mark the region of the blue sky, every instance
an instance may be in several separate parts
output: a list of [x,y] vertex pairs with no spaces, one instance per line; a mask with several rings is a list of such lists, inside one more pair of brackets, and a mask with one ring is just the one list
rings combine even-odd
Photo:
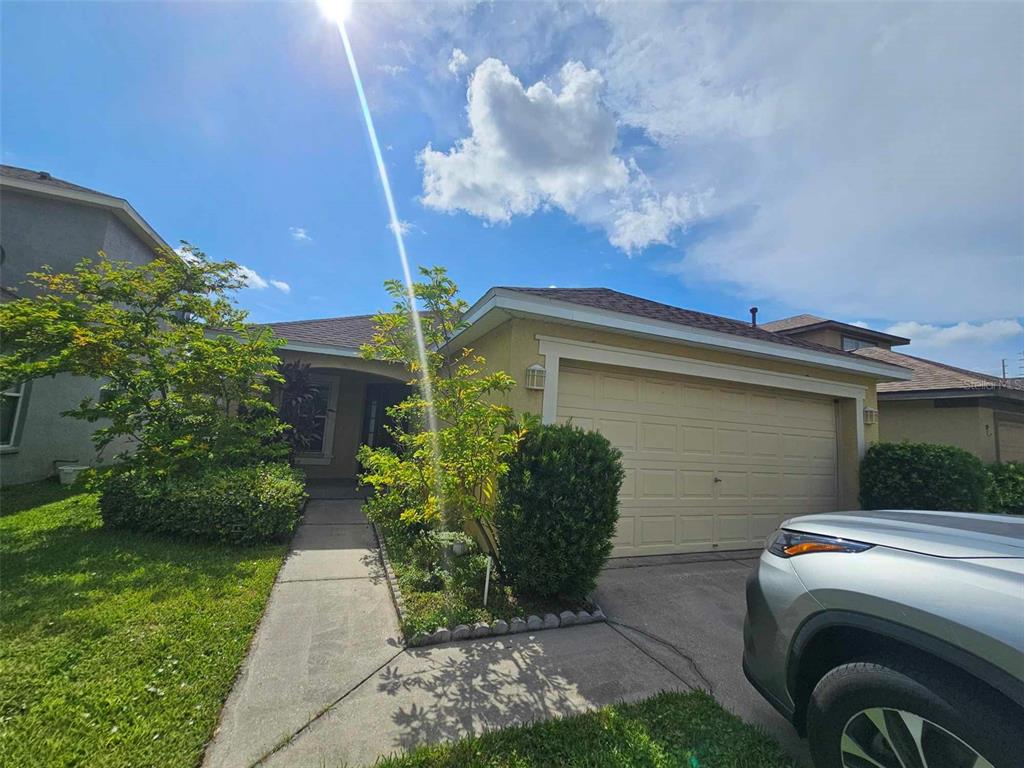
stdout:
[[[491,285],[606,286],[675,304],[740,318],[755,303],[764,319],[808,311],[913,336],[911,352],[995,373],[1003,357],[1016,374],[1024,341],[1024,155],[1024,13],[1020,6],[878,5],[479,4],[356,4],[349,23],[414,263],[447,265],[471,302]],[[2,3],[2,160],[125,197],[171,243],[187,239],[217,258],[233,259],[259,275],[238,299],[260,321],[371,312],[385,303],[380,284],[400,271],[375,170],[338,34],[312,3]]]

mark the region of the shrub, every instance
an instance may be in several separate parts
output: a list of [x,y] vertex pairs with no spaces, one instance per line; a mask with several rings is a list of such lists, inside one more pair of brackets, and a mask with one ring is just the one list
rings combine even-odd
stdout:
[[1015,462],[1008,462],[1000,464],[993,464],[988,467],[988,483],[986,497],[987,503],[986,510],[993,513],[1024,515],[1024,464]]
[[518,451],[510,460],[508,473],[501,478],[496,522],[504,576],[517,595],[582,599],[595,587],[597,574],[612,550],[611,540],[618,520],[618,495],[623,477],[620,453],[598,432],[587,432],[569,425],[540,427],[526,433]]
[[916,443],[880,443],[870,447],[861,463],[860,474],[860,502],[865,509],[923,509],[979,512],[985,510],[986,471],[980,460],[965,450],[953,446]]
[[110,527],[147,531],[239,544],[247,544],[284,539],[293,532],[300,516],[305,494],[302,476],[286,464],[274,463],[235,467],[220,467],[184,477],[165,475],[137,468],[107,474],[100,482],[100,511],[105,524]]

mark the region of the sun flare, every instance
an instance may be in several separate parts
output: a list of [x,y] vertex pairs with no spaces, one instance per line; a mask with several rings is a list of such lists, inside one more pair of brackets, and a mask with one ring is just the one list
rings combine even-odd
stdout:
[[352,8],[352,0],[316,0],[322,14],[328,19],[337,23],[344,23],[349,18]]

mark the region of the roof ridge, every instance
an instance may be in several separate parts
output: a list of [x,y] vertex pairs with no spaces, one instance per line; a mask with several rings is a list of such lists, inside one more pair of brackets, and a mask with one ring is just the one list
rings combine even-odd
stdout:
[[349,315],[317,318],[313,318],[301,320],[271,321],[258,324],[261,325],[294,325],[304,323],[325,322],[330,321],[360,319],[375,317],[377,313],[370,313],[368,314]]

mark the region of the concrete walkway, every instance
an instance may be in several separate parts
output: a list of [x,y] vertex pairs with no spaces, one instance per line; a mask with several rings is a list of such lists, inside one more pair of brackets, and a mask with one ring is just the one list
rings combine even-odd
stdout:
[[[650,624],[651,616],[634,614],[626,589],[662,568],[606,570],[598,595],[607,614],[638,629],[612,623],[403,650],[388,587],[381,574],[375,541],[356,500],[313,500],[279,577],[249,656],[222,713],[221,725],[203,761],[206,768],[242,768],[254,765],[312,767],[372,764],[379,756],[505,726],[582,711],[618,701],[645,698],[661,691],[712,687],[729,707],[748,717],[743,702],[758,695],[730,671],[726,678],[707,681],[705,676],[729,665],[738,667],[739,637],[720,637],[719,665],[706,652],[710,635],[735,634],[736,592],[749,565],[723,558],[702,574],[669,562],[655,590],[667,593],[711,590],[709,604],[673,605],[677,625]],[[709,621],[709,632],[701,634],[694,660],[645,633],[653,629],[689,651],[688,623]],[[721,626],[708,612],[722,609],[730,618]]]

